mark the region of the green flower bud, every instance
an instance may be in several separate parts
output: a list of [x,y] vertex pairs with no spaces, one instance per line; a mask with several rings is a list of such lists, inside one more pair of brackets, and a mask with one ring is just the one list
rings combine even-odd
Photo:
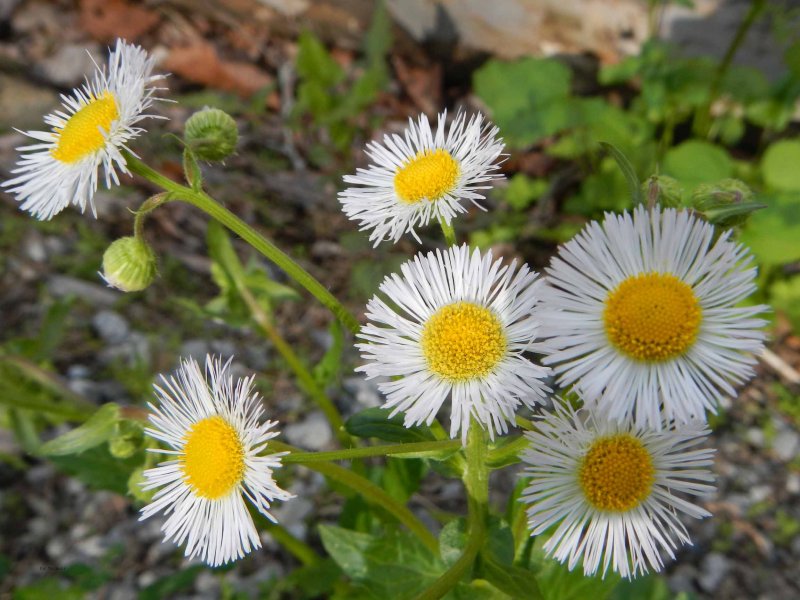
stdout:
[[142,446],[144,439],[143,427],[139,424],[132,421],[123,420],[116,423],[115,432],[108,442],[109,450],[110,454],[116,458],[123,459],[128,458],[137,452]]
[[657,204],[664,208],[677,208],[683,206],[683,202],[685,193],[683,188],[677,180],[671,177],[664,175],[651,175],[642,185],[642,189],[646,202],[651,206]]
[[151,284],[157,275],[156,257],[154,253],[144,240],[134,237],[125,237],[117,240],[110,245],[103,256],[103,271],[102,276],[108,285],[125,292],[134,292],[143,290]]
[[710,184],[700,184],[695,190],[692,196],[692,207],[710,223],[723,227],[731,227],[743,224],[751,213],[766,206],[753,201],[753,193],[744,182],[734,179],[724,179],[718,182]]
[[184,135],[186,143],[199,159],[210,161],[222,161],[233,153],[238,141],[238,128],[233,118],[222,110],[207,107],[192,115],[186,122]]
[[139,467],[133,470],[128,480],[128,493],[137,500],[143,503],[147,503],[151,502],[156,490],[144,490],[143,487],[147,482],[147,480],[144,476],[144,467]]

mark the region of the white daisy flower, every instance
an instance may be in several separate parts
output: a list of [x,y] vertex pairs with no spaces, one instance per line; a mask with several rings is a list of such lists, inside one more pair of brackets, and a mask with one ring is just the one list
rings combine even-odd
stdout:
[[96,217],[93,198],[98,186],[98,169],[103,166],[106,188],[119,183],[118,171],[129,173],[121,150],[129,150],[125,144],[145,131],[136,125],[143,119],[154,115],[144,114],[155,99],[152,94],[158,89],[151,85],[163,76],[151,76],[154,60],[141,47],[118,40],[115,48],[109,55],[108,71],[98,67],[92,79],[88,78],[82,87],[74,90],[71,96],[62,95],[62,109],[48,115],[43,119],[52,130],[22,132],[39,143],[19,148],[22,154],[15,171],[16,177],[1,184],[22,203],[21,208],[42,220],[50,219],[70,204],[77,206],[84,212],[88,204]]
[[265,516],[275,522],[268,510],[272,501],[290,499],[292,495],[279,488],[272,477],[273,469],[280,467],[282,453],[261,455],[269,440],[277,435],[272,421],[258,422],[263,411],[260,397],[253,389],[253,376],[235,381],[229,371],[230,363],[207,356],[205,376],[193,358],[183,361],[175,377],[162,377],[163,387],[155,385],[160,407],[150,404],[152,428],[145,429],[147,434],[169,446],[169,450],[153,450],[175,457],[144,473],[146,490],[159,488],[151,504],[142,509],[140,521],[162,511],[168,516],[163,528],[165,539],[180,544],[186,543],[185,557],[199,557],[210,566],[217,566],[237,559],[262,545],[244,500],[244,496]]
[[634,419],[637,424],[658,428],[664,420],[682,422],[706,418],[705,410],[715,411],[721,397],[736,395],[733,386],[753,376],[754,357],[763,347],[765,321],[755,317],[766,310],[767,306],[735,306],[755,290],[756,269],[746,248],[730,240],[731,231],[723,232],[716,241],[714,227],[684,211],[637,208],[632,214],[608,215],[602,225],[592,222],[571,241],[563,245],[547,270],[548,287],[542,291],[542,332],[552,352],[543,362],[554,365],[563,386],[576,382],[583,395],[616,420]]
[[465,440],[471,416],[488,429],[492,438],[496,432],[506,433],[508,422],[514,423],[515,409],[521,404],[530,407],[544,399],[549,389],[541,382],[550,370],[530,361],[523,354],[531,348],[539,326],[535,313],[541,281],[525,264],[516,270],[516,262],[503,267],[500,260],[493,261],[491,251],[482,256],[477,249],[471,253],[466,245],[415,257],[401,266],[402,277],[396,274],[386,277],[379,288],[388,300],[375,296],[367,304],[368,323],[357,336],[366,342],[357,345],[367,363],[357,369],[366,373],[368,377],[392,377],[397,379],[379,384],[379,388],[386,396],[385,408],[394,408],[392,415],[405,411],[405,426],[432,422],[445,400],[452,399],[450,436],[455,438],[460,430]]
[[579,413],[557,404],[555,412],[542,417],[536,423],[536,431],[525,433],[531,444],[520,456],[526,465],[522,475],[531,478],[519,501],[526,503],[532,536],[554,531],[542,548],[572,570],[582,558],[584,574],[592,575],[599,569],[604,576],[609,568],[627,578],[663,567],[662,553],[673,559],[677,544],[692,544],[678,514],[700,519],[711,514],[676,494],[698,496],[713,493],[714,475],[710,472],[714,450],[693,448],[706,439],[709,432],[698,421],[675,429],[647,429],[606,419],[599,412],[583,410]]
[[457,214],[467,212],[461,200],[469,200],[479,207],[478,201],[485,198],[481,191],[492,187],[487,184],[503,176],[496,172],[504,144],[497,136],[499,129],[484,120],[483,115],[475,114],[467,121],[466,114],[461,111],[447,129],[446,111],[438,115],[438,124],[435,136],[426,116],[422,113],[416,123],[411,119],[403,137],[396,134],[384,136],[383,144],[370,141],[365,150],[373,163],[366,169],[357,169],[357,174],[345,176],[344,181],[357,187],[351,187],[338,194],[344,213],[351,219],[359,221],[361,230],[373,229],[369,239],[377,245],[385,239],[397,242],[404,233],[409,232],[419,241],[414,227],[427,225],[431,220],[443,219],[448,225]]

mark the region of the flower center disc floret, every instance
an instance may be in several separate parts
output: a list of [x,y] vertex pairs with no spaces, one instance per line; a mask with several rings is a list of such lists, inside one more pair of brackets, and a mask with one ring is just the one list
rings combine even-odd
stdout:
[[442,307],[430,317],[424,327],[421,340],[422,350],[430,370],[444,379],[452,381],[461,381],[484,377],[490,373],[505,354],[507,343],[501,322],[491,310],[470,302],[457,302]]
[[702,311],[698,301],[690,286],[671,274],[649,273],[633,276],[623,281],[608,295],[603,315],[606,333],[611,343],[627,355],[640,361],[653,362],[665,361],[681,355],[689,349],[695,340],[701,323]]
[[237,431],[225,420],[219,416],[210,416],[199,421],[188,431],[181,461],[186,480],[198,496],[212,500],[220,498],[228,494],[242,481],[245,469],[244,449]]
[[651,456],[640,440],[628,434],[619,434],[614,436],[599,438],[593,443],[584,457],[580,466],[578,478],[585,497],[591,505],[602,511],[625,512],[634,509],[650,495],[655,478],[655,471]]
[[99,150],[105,145],[105,137],[111,129],[112,123],[119,119],[119,112],[115,97],[107,91],[100,96],[95,98],[72,115],[61,130],[56,129],[58,136],[57,146],[51,150],[53,158],[65,163],[74,163],[86,156]]
[[454,189],[458,181],[460,170],[458,162],[444,149],[420,151],[416,156],[400,168],[395,175],[394,184],[396,192],[401,201],[408,204],[414,204],[424,200],[437,200]]

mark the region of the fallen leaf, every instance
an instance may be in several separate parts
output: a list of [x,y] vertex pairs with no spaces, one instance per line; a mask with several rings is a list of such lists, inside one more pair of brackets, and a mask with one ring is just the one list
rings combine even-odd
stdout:
[[273,78],[266,72],[254,65],[246,62],[221,60],[213,45],[203,40],[195,40],[190,45],[172,48],[162,66],[167,70],[188,80],[221,90],[234,92],[244,97],[248,97],[261,90],[273,82]]
[[119,38],[133,41],[157,25],[161,18],[158,13],[138,5],[128,3],[124,0],[80,0],[80,17],[82,27],[95,39],[106,42]]
[[414,67],[409,65],[398,56],[394,56],[392,62],[398,80],[409,97],[420,110],[429,115],[436,115],[442,100],[441,92],[442,82],[442,75],[441,64],[437,63],[428,68]]

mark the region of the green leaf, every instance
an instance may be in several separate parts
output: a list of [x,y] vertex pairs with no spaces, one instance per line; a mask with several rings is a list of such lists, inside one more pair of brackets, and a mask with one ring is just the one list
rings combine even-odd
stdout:
[[790,322],[795,333],[800,333],[800,275],[796,275],[787,279],[776,282],[769,288],[770,304],[775,310],[784,314]]
[[543,596],[547,600],[584,600],[588,598],[595,600],[605,600],[612,592],[621,578],[613,572],[605,574],[605,579],[598,575],[590,576],[584,576],[581,568],[577,567],[571,571],[563,564],[553,559],[545,558],[540,548],[535,554],[531,570],[535,572],[539,586]]
[[344,341],[342,328],[340,322],[336,319],[331,321],[328,329],[332,337],[332,343],[318,364],[313,367],[312,374],[317,383],[320,388],[325,389],[329,384],[333,383],[341,369]]
[[319,525],[320,536],[326,551],[353,582],[361,585],[377,598],[390,598],[400,600],[413,598],[437,579],[444,570],[444,566],[438,558],[434,556],[411,534],[401,531],[388,531],[378,536],[353,531],[330,525]]
[[386,468],[383,474],[383,489],[393,497],[401,502],[406,503],[410,498],[418,489],[421,481],[427,470],[424,460],[403,458],[388,457],[386,460]]
[[782,140],[770,145],[764,155],[761,162],[761,171],[766,185],[775,190],[782,191],[800,191],[800,145],[800,141],[794,140]]
[[407,428],[403,425],[403,416],[397,415],[389,418],[390,410],[379,408],[369,408],[350,417],[345,424],[345,429],[352,435],[362,438],[376,438],[395,443],[429,441],[435,441],[435,437],[427,426],[419,426]]
[[481,566],[481,573],[483,577],[498,589],[515,599],[526,600],[538,600],[544,598],[536,577],[531,571],[511,565],[504,565],[497,562],[490,556],[482,555]]
[[119,405],[112,403],[108,403],[99,408],[84,424],[58,437],[43,444],[40,448],[40,453],[49,456],[65,456],[79,453],[96,446],[110,439],[115,432],[115,427],[119,419]]
[[109,490],[124,496],[128,491],[128,481],[132,472],[142,464],[144,456],[142,450],[128,459],[119,459],[112,456],[105,444],[90,449],[78,454],[63,456],[55,456],[50,459],[58,469],[81,480],[93,489],[100,489]]
[[392,22],[383,0],[378,0],[374,5],[372,20],[364,38],[364,51],[368,65],[368,71],[374,75],[378,88],[384,87],[389,77],[386,59],[393,42],[392,29]]
[[473,80],[473,90],[489,107],[494,121],[503,133],[506,141],[510,147],[525,147],[566,128],[571,122],[569,103],[571,73],[568,67],[553,59],[527,58],[512,62],[491,60],[475,72]]
[[467,526],[465,518],[456,518],[447,523],[442,529],[439,536],[439,550],[441,558],[448,569],[452,566],[463,553],[467,543]]
[[622,579],[618,584],[609,597],[609,600],[672,600],[673,596],[664,577],[654,574],[630,580]]
[[138,600],[160,600],[176,596],[180,592],[184,592],[189,590],[197,577],[206,567],[202,565],[194,565],[179,570],[159,579],[142,590],[138,596]]
[[725,150],[708,142],[697,140],[689,140],[669,150],[666,154],[664,160],[664,172],[674,177],[691,189],[701,183],[708,183],[733,176],[733,163]]
[[623,153],[610,143],[601,141],[600,146],[606,150],[615,160],[627,182],[629,192],[634,206],[645,203],[641,188],[641,183],[632,164]]
[[185,178],[194,191],[200,191],[202,188],[203,182],[201,169],[194,154],[190,148],[186,147],[183,152],[183,168]]
[[741,233],[740,240],[749,246],[761,263],[769,265],[780,265],[789,263],[800,259],[800,194],[784,192],[758,198],[768,207],[752,214]]
[[342,69],[330,55],[319,39],[310,32],[306,31],[300,34],[298,41],[297,70],[301,78],[309,79],[323,87],[334,86],[343,79],[344,73]]
[[510,180],[504,192],[504,200],[516,210],[520,211],[525,209],[530,205],[537,200],[547,191],[549,184],[546,179],[535,179],[528,177],[522,173],[516,173]]
[[336,583],[342,575],[342,571],[332,559],[327,558],[313,564],[295,569],[284,578],[281,583],[281,588],[288,591],[297,589],[303,593],[302,598],[307,599],[324,597],[328,598]]

